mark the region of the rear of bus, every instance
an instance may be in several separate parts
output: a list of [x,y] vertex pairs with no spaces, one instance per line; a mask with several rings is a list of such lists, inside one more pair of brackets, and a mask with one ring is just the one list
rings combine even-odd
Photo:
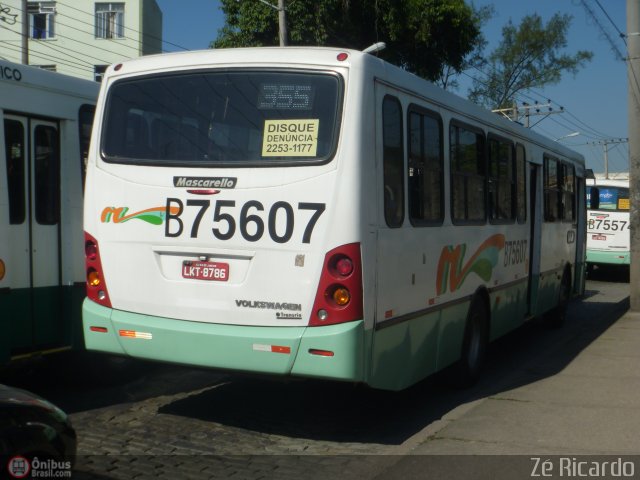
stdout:
[[598,265],[630,265],[630,217],[629,212],[630,206],[629,185],[628,180],[601,180],[597,178],[594,180],[590,180],[587,189],[587,262],[589,266]]
[[311,376],[356,381],[363,380],[363,301],[361,248],[360,189],[357,179],[357,120],[344,114],[350,62],[361,55],[328,49],[286,49],[250,49],[197,52],[143,58],[109,68],[104,78],[88,166],[85,203],[85,246],[88,296],[83,308],[84,337],[88,349],[182,364],[273,374]]

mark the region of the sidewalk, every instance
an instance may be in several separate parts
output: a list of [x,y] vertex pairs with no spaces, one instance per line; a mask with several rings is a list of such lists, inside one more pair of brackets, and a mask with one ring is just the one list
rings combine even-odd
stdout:
[[[491,396],[451,412],[442,419],[449,421],[448,425],[414,450],[414,454],[476,454],[623,455],[640,455],[640,313],[627,312],[581,352],[559,373]],[[533,377],[547,366],[543,363],[526,370]]]
[[[581,461],[586,470],[590,466],[602,467],[603,462],[627,462],[627,467],[634,469],[633,478],[640,478],[640,313],[625,311],[628,302],[621,302],[617,308],[602,315],[595,308],[583,332],[583,337],[592,338],[584,347],[585,339],[576,339],[575,352],[564,352],[562,345],[541,355],[542,360],[526,365],[504,383],[506,388],[455,408],[430,427],[433,431],[409,453],[377,474],[376,480],[388,480],[414,478],[432,478],[509,480],[543,475],[537,462],[548,462],[550,478],[578,478],[585,475],[575,475]],[[618,478],[609,471],[598,478]]]

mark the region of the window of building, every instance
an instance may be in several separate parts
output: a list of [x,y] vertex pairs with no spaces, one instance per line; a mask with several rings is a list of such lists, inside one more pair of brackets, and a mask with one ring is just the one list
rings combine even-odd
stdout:
[[402,225],[404,217],[404,163],[403,140],[403,127],[402,108],[398,99],[391,96],[386,96],[383,101],[382,111],[383,123],[383,144],[384,210],[385,219],[388,226],[393,227],[398,227]]
[[55,24],[56,2],[45,2],[29,2],[27,7],[29,16],[29,30],[30,38],[37,39],[47,39],[55,37]]
[[481,131],[452,122],[450,126],[450,152],[451,174],[451,197],[452,219],[455,223],[478,224],[484,224],[486,220],[486,205],[485,200],[486,182],[485,178],[486,166],[484,147],[484,136]]
[[124,3],[95,3],[95,37],[107,39],[124,38]]
[[490,219],[492,223],[509,223],[514,221],[516,212],[515,207],[516,192],[514,156],[513,153],[513,144],[508,140],[490,136],[488,141],[489,149],[489,209]]
[[517,192],[516,205],[517,218],[519,223],[525,223],[527,218],[526,201],[527,197],[526,195],[527,191],[526,186],[526,162],[525,149],[523,145],[517,143],[516,148],[516,188]]
[[411,107],[408,117],[408,157],[409,161],[408,168],[409,213],[412,224],[417,225],[441,224],[444,216],[443,199],[443,182],[442,123],[438,115],[416,107]]

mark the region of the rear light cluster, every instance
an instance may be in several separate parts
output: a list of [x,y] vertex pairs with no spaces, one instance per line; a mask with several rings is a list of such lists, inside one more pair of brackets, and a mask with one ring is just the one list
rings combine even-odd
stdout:
[[111,304],[102,268],[98,244],[95,238],[85,232],[85,255],[86,275],[87,297],[91,300],[103,306],[111,308]]
[[326,254],[313,308],[309,322],[309,326],[317,326],[341,323],[362,319],[363,315],[363,301],[361,255],[359,242],[335,248]]

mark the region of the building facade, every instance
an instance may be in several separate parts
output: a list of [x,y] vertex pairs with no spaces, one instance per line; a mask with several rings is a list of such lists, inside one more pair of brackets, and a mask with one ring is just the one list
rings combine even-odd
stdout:
[[[27,0],[28,29],[28,64],[86,79],[100,81],[105,70],[108,65],[144,55],[162,53],[162,13],[155,0],[121,0],[114,2],[94,0]],[[23,30],[27,25],[23,23],[23,0],[0,0],[0,58],[23,64]]]

